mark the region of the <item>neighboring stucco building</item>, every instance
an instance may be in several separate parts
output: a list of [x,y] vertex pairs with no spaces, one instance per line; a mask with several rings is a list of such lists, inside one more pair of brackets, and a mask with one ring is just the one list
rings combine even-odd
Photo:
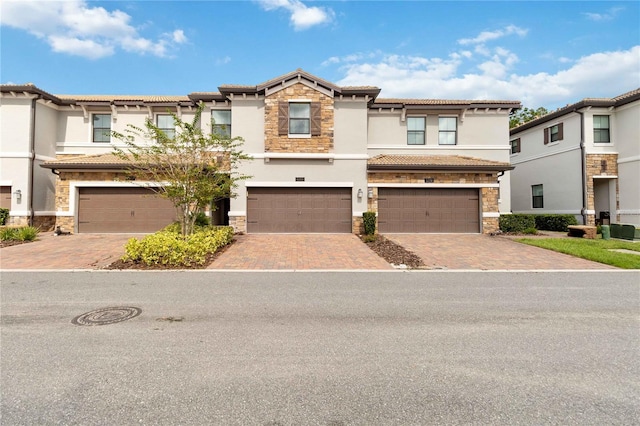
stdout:
[[[2,86],[3,162],[5,139],[25,130],[12,124],[14,119],[5,114],[5,100],[35,102],[38,109],[51,116],[46,143],[50,148],[40,170],[50,183],[48,210],[52,210],[57,225],[74,232],[149,232],[170,221],[173,213],[164,200],[149,196],[142,182],[128,181],[125,165],[110,153],[114,142],[107,135],[110,130],[123,131],[127,124],[143,126],[146,117],[173,132],[168,110],[187,120],[193,116],[197,104],[204,101],[203,129],[209,131],[212,117],[217,129],[245,139],[243,150],[254,158],[244,163],[240,171],[253,177],[240,183],[236,197],[220,204],[214,218],[217,223],[229,223],[239,232],[361,232],[363,211],[377,211],[380,232],[495,232],[500,213],[510,213],[509,112],[521,106],[517,101],[438,100],[422,99],[380,99],[378,87],[339,87],[299,69],[256,86],[220,85],[217,92],[198,92],[183,96],[104,96],[51,95],[32,86]],[[1,180],[13,188],[15,180],[3,172]]]
[[513,213],[554,213],[573,214],[581,223],[590,224],[613,222],[640,225],[640,88],[613,98],[601,99],[585,99],[510,130],[510,138],[512,149],[511,162],[516,168],[511,174],[511,195]]

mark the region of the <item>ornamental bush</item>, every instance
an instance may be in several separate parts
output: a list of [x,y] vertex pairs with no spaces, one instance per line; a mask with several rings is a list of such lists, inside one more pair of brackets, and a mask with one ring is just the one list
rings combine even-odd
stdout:
[[524,233],[524,231],[531,228],[535,228],[535,220],[534,215],[524,214],[512,214],[510,215],[501,215],[499,219],[499,227],[502,232],[520,233]]
[[233,228],[227,226],[221,227],[207,227],[197,228],[193,234],[184,236],[180,234],[179,226],[170,226],[156,233],[147,236],[140,240],[133,238],[128,241],[125,247],[125,254],[121,260],[142,263],[149,266],[159,265],[174,267],[186,267],[199,266],[204,264],[208,255],[213,253],[233,240]]
[[570,225],[577,225],[578,222],[574,215],[568,214],[540,214],[535,216],[535,227],[539,230],[545,230],[563,232],[567,232]]
[[366,235],[373,235],[375,234],[376,224],[376,213],[374,212],[368,211],[363,213],[363,217],[364,233]]
[[0,208],[0,225],[5,225],[7,220],[8,219],[10,210],[5,208]]

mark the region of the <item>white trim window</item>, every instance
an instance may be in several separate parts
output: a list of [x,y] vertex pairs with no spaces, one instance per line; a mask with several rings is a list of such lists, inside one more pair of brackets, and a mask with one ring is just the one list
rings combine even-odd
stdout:
[[425,135],[426,117],[407,117],[407,145],[425,145]]
[[111,140],[111,114],[96,113],[92,115],[92,124],[93,128],[92,135],[93,133],[92,140],[95,143],[109,143]]
[[216,134],[223,137],[231,137],[231,110],[212,110],[212,133]]
[[456,145],[457,141],[457,117],[439,117],[439,145]]
[[544,208],[543,184],[538,184],[536,185],[532,185],[532,208]]
[[608,115],[593,115],[593,121],[594,143],[610,143],[610,121]]
[[173,116],[170,114],[156,114],[156,126],[165,133],[168,138],[171,139],[175,138],[175,122]]

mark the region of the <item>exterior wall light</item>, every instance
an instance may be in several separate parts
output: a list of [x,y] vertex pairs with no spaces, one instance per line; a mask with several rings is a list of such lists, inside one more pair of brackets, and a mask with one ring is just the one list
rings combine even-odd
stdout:
[[19,204],[21,203],[22,199],[22,193],[20,189],[19,189],[15,191],[14,190],[14,194],[16,199],[16,203]]
[[371,199],[372,199],[374,195],[373,190],[373,188],[369,188],[368,191],[368,198]]
[[362,189],[358,189],[357,196],[358,199],[362,199],[363,195],[363,193]]

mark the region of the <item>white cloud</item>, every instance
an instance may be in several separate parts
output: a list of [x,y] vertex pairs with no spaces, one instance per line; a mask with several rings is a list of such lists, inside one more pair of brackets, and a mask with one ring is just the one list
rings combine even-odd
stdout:
[[290,13],[290,21],[295,31],[305,30],[314,26],[331,22],[334,18],[335,14],[332,9],[320,7],[310,7],[298,0],[256,0],[264,9],[268,11],[283,9]]
[[159,40],[153,40],[140,36],[137,29],[131,24],[131,16],[119,10],[109,11],[102,7],[92,7],[84,0],[48,1],[26,0],[3,0],[0,22],[3,26],[8,26],[24,30],[44,40],[57,52],[93,59],[97,59],[115,54],[116,48],[141,54],[150,54],[161,57],[168,56],[168,51],[173,45],[187,43],[187,38],[182,30],[176,30],[172,33],[164,34]]
[[225,56],[225,57],[217,59],[216,61],[216,65],[223,65],[228,63],[231,62],[231,57],[229,56]]
[[603,13],[596,13],[586,12],[582,14],[587,17],[586,18],[593,21],[609,21],[614,19],[624,8],[622,7],[613,7],[615,8],[610,8],[607,12]]
[[459,39],[458,43],[462,45],[477,44],[481,44],[507,36],[514,34],[523,37],[528,33],[528,29],[524,29],[514,25],[509,25],[503,29],[492,31],[486,31],[482,32],[477,36],[473,38],[469,38]]
[[182,44],[187,42],[188,40],[186,36],[185,35],[183,30],[175,30],[172,34],[172,38],[175,43]]
[[454,53],[445,59],[389,55],[381,55],[377,61],[368,60],[357,63],[345,63],[342,67],[346,75],[338,84],[343,85],[376,85],[382,88],[381,97],[464,99],[513,99],[522,101],[525,106],[553,108],[588,97],[613,97],[638,87],[640,80],[640,70],[637,59],[640,55],[640,45],[626,50],[596,53],[566,62],[566,68],[554,73],[516,74],[513,69],[518,61],[517,55],[503,48],[494,49],[490,58],[476,66],[476,71],[461,73],[460,68],[470,65],[472,58],[462,52]]

